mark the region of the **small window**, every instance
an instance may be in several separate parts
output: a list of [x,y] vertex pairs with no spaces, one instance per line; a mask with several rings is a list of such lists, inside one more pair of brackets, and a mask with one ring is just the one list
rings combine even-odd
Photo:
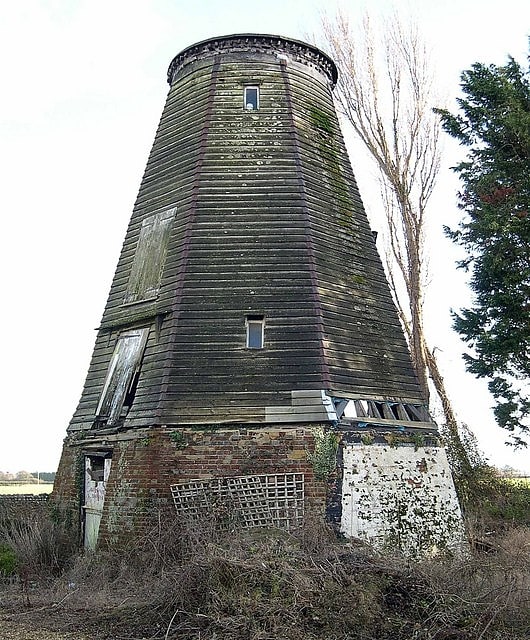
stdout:
[[262,349],[264,345],[264,316],[247,316],[246,321],[247,334],[246,335],[246,347],[253,349]]
[[259,87],[255,86],[246,86],[244,89],[244,108],[248,110],[255,110],[259,109]]

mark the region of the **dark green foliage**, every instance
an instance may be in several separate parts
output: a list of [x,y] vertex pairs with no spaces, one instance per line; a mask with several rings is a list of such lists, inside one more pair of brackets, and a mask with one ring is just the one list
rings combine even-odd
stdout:
[[467,148],[467,159],[454,168],[461,178],[463,188],[459,195],[459,206],[466,213],[457,230],[446,229],[448,236],[467,251],[467,258],[458,263],[460,267],[471,270],[470,285],[475,295],[474,304],[454,316],[454,327],[473,350],[473,355],[465,354],[467,369],[478,377],[489,378],[489,388],[497,402],[495,413],[498,424],[512,432],[512,442],[517,445],[525,444],[524,440],[529,428],[530,400],[528,385],[530,374],[530,90],[530,73],[511,57],[505,66],[486,65],[477,63],[463,73],[461,85],[464,96],[458,100],[460,112],[454,115],[445,110],[439,110],[445,130]]
[[0,577],[12,575],[16,571],[17,563],[16,556],[12,549],[8,546],[0,543]]

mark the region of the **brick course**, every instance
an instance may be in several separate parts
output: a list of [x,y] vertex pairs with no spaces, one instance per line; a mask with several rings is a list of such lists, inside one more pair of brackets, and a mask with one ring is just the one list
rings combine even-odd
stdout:
[[34,494],[9,494],[5,495],[0,495],[0,527],[16,520],[28,519],[44,512],[48,501],[48,494],[32,495]]
[[158,427],[106,437],[98,436],[66,440],[52,499],[63,507],[75,510],[79,519],[84,477],[79,473],[84,455],[98,448],[112,449],[112,466],[106,489],[104,508],[99,535],[99,544],[119,544],[146,529],[153,511],[162,511],[169,517],[176,517],[172,502],[170,485],[189,480],[242,475],[305,473],[306,508],[324,515],[327,484],[315,479],[312,466],[306,453],[314,448],[313,427],[296,427],[223,428],[216,425],[215,429]]

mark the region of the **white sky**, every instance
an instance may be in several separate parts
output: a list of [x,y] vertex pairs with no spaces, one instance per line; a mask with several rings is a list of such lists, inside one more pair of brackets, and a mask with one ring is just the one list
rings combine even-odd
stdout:
[[[318,30],[319,14],[340,5],[357,20],[363,7],[384,15],[393,4],[386,1],[269,0],[265,2],[237,0],[0,0],[0,201],[2,220],[0,253],[3,299],[1,318],[0,393],[2,412],[0,439],[0,471],[56,469],[66,428],[79,399],[101,315],[168,88],[165,75],[169,62],[181,50],[199,40],[218,35],[245,32],[272,33],[301,39]],[[503,444],[506,434],[494,426],[486,386],[465,372],[459,355],[464,348],[450,328],[449,308],[469,303],[470,295],[454,265],[456,250],[441,232],[442,224],[454,225],[459,216],[454,195],[458,185],[449,169],[463,153],[449,140],[432,212],[431,279],[428,302],[428,332],[438,353],[459,416],[473,428],[492,463],[530,470],[530,456],[525,452],[515,454]],[[508,53],[525,62],[530,28],[530,1],[521,0],[413,0],[395,3],[399,10],[414,15],[437,63],[440,90],[453,99],[458,93],[459,73],[476,61],[503,64]],[[364,158],[351,157],[369,215],[376,216],[378,204],[371,194],[376,193]]]

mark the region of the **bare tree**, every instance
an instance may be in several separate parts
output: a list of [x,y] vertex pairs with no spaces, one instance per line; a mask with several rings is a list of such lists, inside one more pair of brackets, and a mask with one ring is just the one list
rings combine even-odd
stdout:
[[459,438],[457,421],[436,359],[425,338],[423,308],[427,271],[425,252],[425,232],[428,203],[434,188],[440,164],[439,132],[440,123],[432,108],[438,104],[434,91],[434,80],[429,68],[427,51],[415,27],[403,25],[396,16],[386,23],[377,41],[369,18],[365,16],[361,29],[354,32],[345,16],[340,14],[333,20],[323,19],[324,41],[339,69],[339,79],[336,94],[339,108],[377,165],[386,214],[387,271],[393,296],[406,334],[417,375],[425,397],[429,400],[429,376],[441,402],[447,429],[453,448],[461,464],[467,460]]

